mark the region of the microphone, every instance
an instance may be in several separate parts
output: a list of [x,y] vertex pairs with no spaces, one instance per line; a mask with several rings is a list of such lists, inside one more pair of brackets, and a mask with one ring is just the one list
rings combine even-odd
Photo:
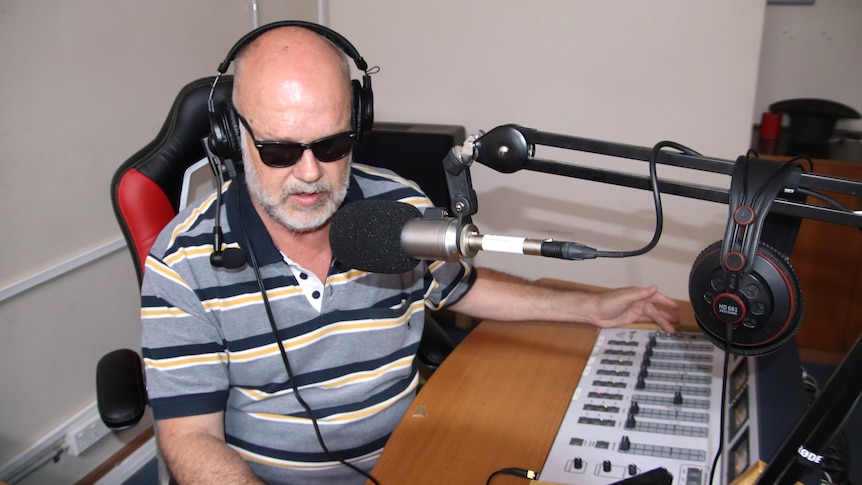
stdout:
[[597,256],[597,250],[578,243],[480,234],[476,225],[467,224],[459,230],[457,219],[426,214],[425,219],[416,207],[404,203],[381,200],[363,200],[344,205],[334,215],[330,231],[330,243],[334,257],[347,267],[370,272],[395,274],[410,271],[422,260],[435,260],[454,261],[475,256],[479,250],[518,254],[534,255],[571,260],[591,259]]
[[218,220],[213,231],[213,246],[214,250],[210,255],[210,264],[214,267],[228,269],[239,269],[246,265],[246,258],[241,248],[222,248],[222,242],[223,238],[221,228]]

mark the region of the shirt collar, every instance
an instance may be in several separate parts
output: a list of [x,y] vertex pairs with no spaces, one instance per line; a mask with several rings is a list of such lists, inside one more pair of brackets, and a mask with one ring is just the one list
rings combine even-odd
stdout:
[[[251,249],[259,266],[276,263],[283,260],[282,254],[275,246],[259,215],[251,202],[244,177],[241,173],[229,187],[224,196],[228,225],[232,233],[236,232],[233,238],[243,250],[247,261],[252,261],[249,249]],[[353,173],[351,173],[347,195],[343,204],[365,199],[364,195]],[[243,235],[243,228],[246,232],[251,248],[247,247],[246,239]]]

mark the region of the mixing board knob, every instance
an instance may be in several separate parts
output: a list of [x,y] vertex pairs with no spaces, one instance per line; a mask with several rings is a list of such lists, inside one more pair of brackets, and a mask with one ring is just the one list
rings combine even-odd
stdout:
[[629,414],[627,419],[625,423],[625,428],[630,429],[634,429],[636,425],[636,421],[633,415]]
[[631,442],[628,436],[624,435],[621,440],[619,447],[619,450],[623,451],[627,451],[629,450],[631,446]]
[[602,466],[603,471],[606,472],[610,472],[612,469],[612,464],[610,460],[604,460]]
[[673,398],[673,404],[677,405],[681,405],[683,402],[683,397],[680,391],[676,391]]
[[637,466],[634,464],[629,464],[627,468],[628,469],[628,473],[630,476],[634,476],[637,475]]
[[575,459],[574,457],[573,464],[574,468],[579,470],[580,469],[583,467],[583,462],[582,458],[578,457],[576,457]]
[[638,414],[640,410],[639,405],[637,401],[632,401],[632,402],[629,409],[629,413],[630,415],[634,415]]
[[645,380],[643,376],[644,375],[639,375],[637,379],[637,381],[635,385],[635,388],[640,390],[645,389],[646,385],[645,384]]

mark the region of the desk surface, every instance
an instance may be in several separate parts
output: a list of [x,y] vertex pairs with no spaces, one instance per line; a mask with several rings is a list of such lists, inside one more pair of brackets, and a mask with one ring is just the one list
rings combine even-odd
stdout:
[[[593,326],[541,322],[507,323],[485,321],[475,328],[435,372],[418,395],[390,438],[373,474],[384,485],[412,484],[483,484],[494,471],[509,467],[541,470],[599,331]],[[492,485],[524,484],[524,478],[497,476]],[[687,328],[694,323],[689,305],[683,302],[680,317]]]

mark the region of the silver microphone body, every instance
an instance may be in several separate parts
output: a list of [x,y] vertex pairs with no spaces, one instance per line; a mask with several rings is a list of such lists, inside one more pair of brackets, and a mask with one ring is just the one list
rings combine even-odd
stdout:
[[401,246],[407,255],[420,260],[441,260],[452,262],[465,258],[473,258],[480,250],[485,251],[531,255],[542,255],[542,244],[547,244],[547,240],[530,239],[521,237],[482,235],[474,224],[466,224],[459,232],[456,218],[441,220],[414,219],[406,222],[401,233]]

